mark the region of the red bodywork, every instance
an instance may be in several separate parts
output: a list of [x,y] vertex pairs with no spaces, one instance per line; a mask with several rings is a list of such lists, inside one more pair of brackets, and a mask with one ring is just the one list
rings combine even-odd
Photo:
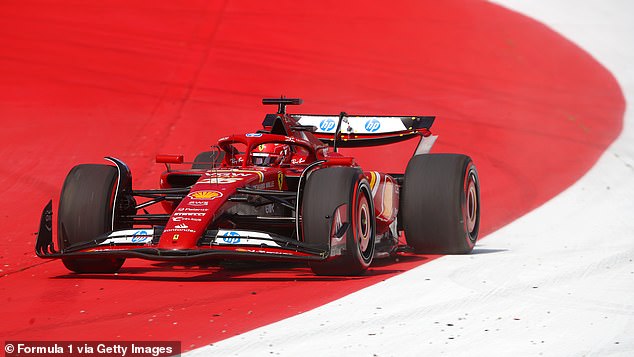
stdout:
[[[422,139],[430,136],[429,128],[434,117],[350,117],[349,121],[343,112],[339,117],[336,132],[332,126],[337,116],[287,115],[283,105],[278,113],[267,115],[262,129],[256,132],[222,137],[211,153],[211,162],[199,161],[184,163],[183,155],[157,155],[157,162],[166,164],[168,169],[160,176],[160,190],[135,191],[131,187],[131,172],[120,160],[109,158],[118,168],[120,177],[117,189],[117,199],[125,193],[134,198],[135,212],[122,215],[116,219],[124,223],[125,229],[115,229],[95,239],[91,246],[69,247],[60,252],[55,250],[44,223],[38,236],[37,254],[45,258],[97,254],[119,257],[137,257],[156,260],[202,260],[216,258],[245,258],[325,260],[339,253],[316,249],[302,244],[301,195],[302,186],[311,170],[335,166],[358,167],[353,158],[340,155],[334,147],[380,145],[417,137]],[[398,175],[391,175],[374,171],[363,171],[372,191],[376,225],[376,256],[392,254],[398,249],[399,229],[398,225],[400,184]],[[288,145],[287,157],[279,164],[267,166],[253,164],[252,154],[268,144]],[[166,214],[138,214],[141,208],[159,202]],[[52,209],[43,213],[42,222],[51,219]],[[182,169],[172,169],[172,165],[192,165]],[[382,125],[389,128],[388,132],[376,130]],[[355,131],[353,125],[365,127]],[[284,99],[273,102],[279,105]]]

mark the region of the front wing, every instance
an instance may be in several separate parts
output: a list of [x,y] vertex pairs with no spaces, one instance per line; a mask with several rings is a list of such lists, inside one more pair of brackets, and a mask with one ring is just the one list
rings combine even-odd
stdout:
[[180,261],[185,262],[224,259],[278,260],[289,261],[321,261],[329,258],[329,251],[315,248],[298,241],[267,232],[219,229],[215,230],[207,230],[200,239],[196,247],[191,249],[158,249],[158,242],[162,232],[161,228],[145,228],[120,230],[106,233],[92,240],[69,246],[62,251],[57,251],[53,245],[52,222],[52,202],[48,202],[42,213],[36,245],[36,253],[38,257],[53,259],[59,258],[92,256],[124,258],[139,258],[160,261]]

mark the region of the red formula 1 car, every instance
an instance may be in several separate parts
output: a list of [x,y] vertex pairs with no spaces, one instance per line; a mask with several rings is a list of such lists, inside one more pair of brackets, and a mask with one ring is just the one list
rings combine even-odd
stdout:
[[[35,251],[41,258],[61,258],[66,268],[79,273],[116,272],[128,257],[167,261],[203,261],[233,259],[306,261],[314,273],[322,275],[353,275],[363,273],[375,258],[392,255],[405,248],[422,253],[445,254],[469,253],[473,248],[478,234],[480,217],[479,182],[475,165],[468,156],[456,154],[428,154],[435,138],[429,130],[435,118],[427,116],[368,116],[287,114],[285,106],[302,104],[300,99],[263,99],[264,104],[278,105],[277,113],[266,115],[262,130],[224,137],[209,151],[199,154],[192,163],[184,163],[183,156],[157,155],[157,162],[166,164],[167,170],[160,176],[160,189],[140,190],[132,187],[131,171],[126,164],[116,158],[106,157],[113,165],[84,164],[76,166],[69,172],[62,189],[57,220],[57,249],[53,243],[51,201],[43,211]],[[337,148],[383,145],[419,137],[420,141],[403,174],[391,174],[364,170],[356,164],[354,159],[340,154]],[[157,204],[163,208],[159,213],[149,213],[145,207]],[[401,231],[405,234],[407,246],[398,242]],[[172,169],[175,164],[187,165],[185,169]]]

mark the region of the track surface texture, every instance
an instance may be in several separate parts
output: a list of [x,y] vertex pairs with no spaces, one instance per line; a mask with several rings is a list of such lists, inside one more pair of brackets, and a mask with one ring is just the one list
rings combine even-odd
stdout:
[[[632,216],[634,212],[634,115],[628,108],[623,132],[588,173],[571,187],[544,205],[481,240],[472,255],[443,257],[306,313],[194,351],[190,355],[292,356],[312,350],[323,356],[351,355],[360,356],[632,356],[634,349],[634,243]],[[503,1],[502,3],[542,21],[582,46],[608,67],[618,78],[628,103],[634,102],[634,74],[631,69],[634,53],[630,15],[634,9],[629,1],[594,2],[590,1]]]
[[[501,237],[505,225],[540,206],[575,182],[593,166],[622,130],[625,100],[613,75],[585,51],[542,24],[494,4],[481,1],[405,1],[386,7],[360,2],[325,2],[307,4],[290,1],[194,1],[183,4],[152,1],[26,1],[0,2],[0,153],[6,162],[0,170],[0,185],[3,189],[0,222],[2,228],[0,294],[1,335],[6,339],[118,339],[181,340],[186,350],[206,345],[314,308],[385,280],[373,288],[408,278],[406,274],[387,279],[433,260],[408,274],[434,274],[434,262],[479,262],[467,271],[473,277],[496,268],[481,260],[501,256],[523,265],[509,254],[511,241],[531,245],[533,237]],[[37,260],[33,251],[40,210],[51,197],[56,202],[64,177],[74,164],[100,161],[106,155],[120,157],[132,168],[135,187],[155,188],[162,167],[153,163],[155,153],[183,153],[190,159],[226,134],[256,130],[268,109],[259,105],[261,98],[280,95],[304,97],[302,112],[438,115],[433,131],[441,136],[433,151],[471,154],[479,169],[482,186],[482,236],[495,232],[498,242],[486,237],[474,255],[465,257],[403,256],[397,261],[380,261],[362,278],[315,278],[305,266],[260,266],[186,267],[129,260],[118,275],[71,275],[60,263]],[[412,147],[399,146],[375,152],[355,152],[368,169],[403,171]],[[437,295],[448,314],[453,310],[452,300],[431,284],[402,297],[399,305],[411,307],[421,293]],[[506,293],[502,287],[475,296],[475,300]],[[545,249],[559,240],[559,234],[533,247]],[[479,280],[470,280],[474,286],[460,285],[468,292],[481,286]],[[295,333],[309,333],[296,341],[305,341],[311,330],[295,329]],[[377,310],[388,306],[374,306],[366,299],[362,305]],[[423,316],[435,307],[426,306],[415,316]],[[382,315],[396,325],[399,316]],[[228,339],[226,353],[240,351],[233,348]],[[351,345],[366,343],[355,336]],[[280,347],[275,352],[294,351]]]

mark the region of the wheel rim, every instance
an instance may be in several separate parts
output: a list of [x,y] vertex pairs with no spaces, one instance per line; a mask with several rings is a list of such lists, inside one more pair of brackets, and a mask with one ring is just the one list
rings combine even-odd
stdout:
[[368,260],[372,258],[372,244],[373,228],[371,214],[371,210],[366,191],[362,189],[359,193],[359,199],[357,205],[355,221],[356,225],[357,245],[364,260]]
[[477,227],[479,203],[478,202],[478,196],[475,178],[472,173],[471,175],[470,173],[466,193],[466,210],[465,214],[467,230],[470,235],[475,231]]

